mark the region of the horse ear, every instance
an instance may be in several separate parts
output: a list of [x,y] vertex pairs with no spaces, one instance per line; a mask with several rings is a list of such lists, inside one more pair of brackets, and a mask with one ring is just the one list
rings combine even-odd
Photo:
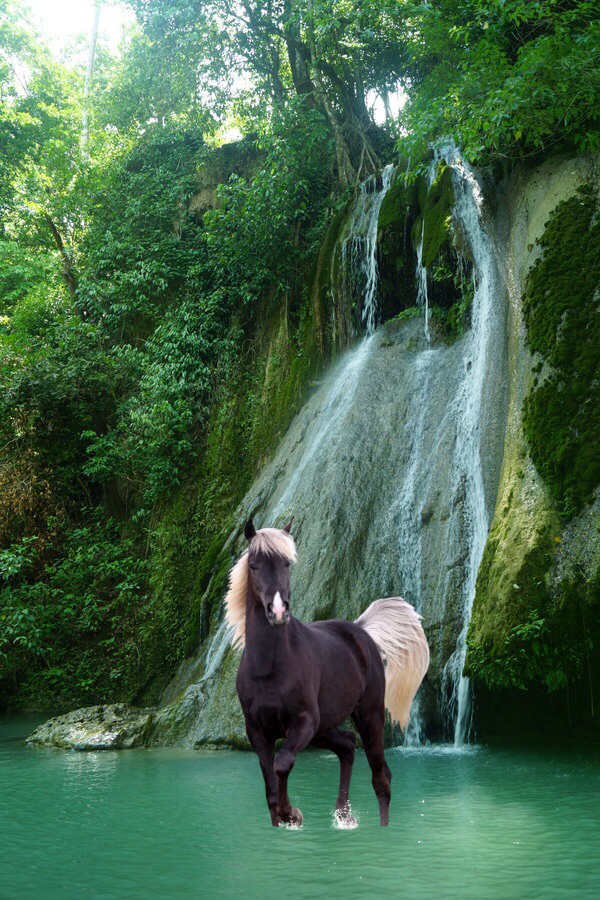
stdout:
[[256,530],[251,517],[246,523],[244,527],[244,535],[248,541],[252,540],[256,534]]
[[289,522],[282,530],[287,533],[289,534],[294,520],[294,519],[293,515],[291,519]]

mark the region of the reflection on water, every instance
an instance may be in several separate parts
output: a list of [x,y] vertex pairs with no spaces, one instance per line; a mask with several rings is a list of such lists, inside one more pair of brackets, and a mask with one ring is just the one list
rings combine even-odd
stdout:
[[258,763],[252,754],[160,750],[78,754],[26,748],[19,737],[32,729],[31,721],[0,721],[0,897],[92,898],[192,897],[221,898],[403,897],[407,898],[600,897],[600,762],[597,751],[573,745],[531,748],[498,747],[401,749],[387,751],[393,775],[390,829],[379,829],[377,806],[364,756],[358,753],[351,790],[353,813],[359,818],[359,828],[342,829],[331,827],[338,777],[337,761],[319,752],[301,754],[290,780],[292,800],[304,812],[304,826],[296,830],[271,828]]

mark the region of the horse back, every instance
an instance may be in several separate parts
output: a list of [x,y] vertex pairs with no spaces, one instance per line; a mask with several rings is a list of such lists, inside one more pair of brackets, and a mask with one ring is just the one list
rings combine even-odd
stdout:
[[352,712],[367,691],[371,702],[378,705],[383,703],[385,692],[385,674],[380,654],[372,638],[359,626],[352,622],[336,619],[316,622],[307,625],[320,670],[319,689],[320,731],[324,732],[341,724]]

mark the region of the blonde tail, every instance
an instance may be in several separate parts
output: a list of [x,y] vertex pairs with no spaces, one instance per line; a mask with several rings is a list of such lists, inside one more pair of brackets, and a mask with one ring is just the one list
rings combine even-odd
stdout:
[[392,719],[398,722],[403,729],[408,723],[412,701],[428,669],[430,656],[428,644],[421,623],[421,617],[409,603],[398,597],[375,600],[356,621],[372,638],[381,653],[385,668],[386,687],[385,694],[385,705]]

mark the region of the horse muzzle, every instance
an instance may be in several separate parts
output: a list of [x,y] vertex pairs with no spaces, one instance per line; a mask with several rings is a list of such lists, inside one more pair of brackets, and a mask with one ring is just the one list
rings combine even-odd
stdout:
[[273,600],[267,604],[266,610],[266,614],[268,622],[275,627],[287,625],[290,619],[289,604],[287,601],[283,601],[279,592],[277,592]]

